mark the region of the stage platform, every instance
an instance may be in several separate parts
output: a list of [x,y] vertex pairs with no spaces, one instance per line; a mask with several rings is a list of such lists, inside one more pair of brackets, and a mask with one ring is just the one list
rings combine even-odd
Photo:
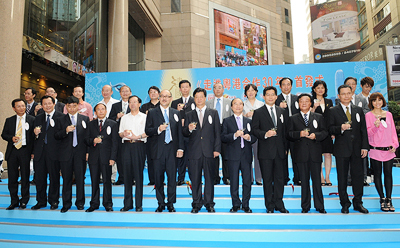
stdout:
[[[262,186],[253,185],[250,206],[254,212],[248,215],[242,211],[235,213],[228,213],[232,205],[228,185],[215,185],[215,213],[208,213],[204,208],[197,214],[191,214],[191,197],[186,186],[178,186],[177,193],[176,213],[154,213],[157,203],[152,185],[144,187],[143,212],[138,213],[133,210],[123,213],[119,211],[123,204],[123,186],[113,186],[114,212],[106,212],[103,207],[91,213],[77,210],[74,205],[68,213],[60,213],[61,203],[58,210],[50,210],[49,207],[39,210],[30,210],[30,207],[36,204],[35,196],[36,188],[31,185],[31,197],[27,210],[4,210],[10,203],[6,179],[0,185],[0,247],[7,247],[154,247],[265,247],[271,245],[275,247],[377,247],[400,247],[400,216],[398,211],[391,213],[381,212],[379,208],[379,197],[373,184],[364,188],[364,206],[370,210],[370,214],[362,214],[350,209],[350,214],[345,215],[340,213],[340,206],[337,191],[336,172],[334,167],[331,174],[332,186],[323,186],[323,192],[327,214],[319,214],[313,209],[308,214],[302,214],[300,204],[300,186],[285,186],[284,203],[290,214],[267,214],[265,209]],[[394,188],[392,197],[394,206],[400,210],[400,168],[393,168]],[[87,172],[85,192],[87,197],[85,208],[89,207],[91,187],[89,173]],[[145,170],[145,185],[148,183],[147,170]],[[351,186],[347,193],[352,194]]]

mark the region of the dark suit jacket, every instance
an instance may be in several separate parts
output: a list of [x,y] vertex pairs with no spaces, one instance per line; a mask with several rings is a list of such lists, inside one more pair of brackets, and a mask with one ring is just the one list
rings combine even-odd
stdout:
[[269,159],[275,159],[276,155],[283,159],[286,157],[286,132],[288,119],[288,112],[281,108],[276,105],[277,129],[277,136],[272,137],[265,139],[265,134],[274,127],[273,121],[265,105],[255,110],[253,115],[251,128],[253,134],[257,137],[258,141],[258,159],[262,160]]
[[357,106],[351,105],[351,118],[352,122],[351,126],[352,130],[347,130],[342,133],[341,130],[341,125],[345,123],[347,119],[346,115],[341,105],[340,104],[330,109],[329,127],[329,131],[331,135],[335,135],[335,138],[333,154],[339,157],[349,157],[353,154],[357,156],[361,157],[361,150],[364,149],[369,150],[369,146],[368,139],[365,117],[362,108]]
[[32,107],[30,109],[28,114],[32,116],[35,116],[35,109],[38,104],[36,101],[34,101]]
[[[63,113],[65,105],[65,104],[59,101],[57,101],[57,103],[55,105],[55,110],[58,112]],[[38,110],[37,115],[44,113],[44,111],[45,110],[42,109]]]
[[[300,112],[300,109],[295,107],[298,106],[298,104],[296,104],[297,100],[298,97],[296,95],[292,94],[290,94],[290,102],[292,115],[293,115]],[[279,94],[275,103],[278,107],[282,101],[285,100],[282,94],[283,93]],[[288,112],[288,108],[285,109],[285,111]]]
[[[58,158],[55,155],[59,153],[59,145],[60,141],[55,139],[54,135],[56,130],[56,125],[52,126],[50,123],[47,132],[46,130],[46,122],[47,116],[45,112],[43,110],[43,113],[36,116],[34,124],[35,127],[40,126],[42,126],[41,131],[38,136],[35,140],[34,145],[34,159],[35,161],[39,161],[42,155],[43,147],[45,144],[44,142],[46,134],[47,133],[47,154],[54,158],[53,160],[55,160]],[[55,111],[52,117],[55,125],[55,120],[64,116],[65,115],[60,112]]]
[[[88,164],[98,164],[99,158],[102,163],[108,163],[110,159],[116,161],[117,157],[118,145],[118,124],[113,120],[107,118],[103,124],[101,133],[99,130],[99,120],[92,120],[88,125],[88,135],[85,141],[89,148],[89,153]],[[102,143],[97,144],[94,147],[94,139],[100,135],[104,136],[102,137]]]
[[[238,130],[237,123],[234,114],[232,116],[225,118],[222,125],[222,131],[221,138],[222,142],[227,143],[227,147],[225,157],[228,160],[240,160],[242,154],[241,149],[241,139],[239,136],[235,141],[233,136]],[[252,144],[256,142],[257,138],[252,134],[251,135],[248,128],[249,126],[251,131],[251,119],[247,118],[243,116],[243,128],[245,128],[244,133],[246,134],[250,134],[251,138],[250,142],[245,140],[244,141],[244,146],[245,158],[248,163],[251,163],[253,158],[252,148]]]
[[[68,161],[71,157],[73,153],[73,132],[66,133],[67,126],[72,125],[71,120],[68,113],[60,118],[56,119],[56,129],[55,138],[60,140],[59,153],[58,151],[59,157],[59,161],[63,162]],[[80,157],[84,160],[86,159],[87,147],[85,141],[89,134],[88,129],[89,121],[90,123],[89,117],[79,114],[78,113],[76,122],[77,138],[78,144],[76,148],[76,156]],[[85,125],[86,127],[82,126]]]
[[[307,163],[310,156],[312,162],[318,163],[322,163],[322,146],[320,142],[326,138],[328,134],[324,118],[321,114],[315,113],[310,112],[310,116],[308,116],[308,121],[309,125],[306,126],[303,118],[300,112],[290,117],[289,125],[288,130],[288,139],[294,142],[294,158],[296,163]],[[304,137],[300,137],[300,132],[306,128],[310,128],[309,134],[314,133],[316,137],[315,141]]]
[[[191,96],[190,95],[188,101],[186,105],[180,112],[182,120],[183,119],[185,119],[185,117],[186,113],[195,109],[195,105],[194,98]],[[171,106],[172,108],[177,109],[177,107],[179,103],[183,103],[182,97],[181,97],[177,99],[173,101],[172,100]]]
[[[202,155],[207,158],[213,158],[213,152],[215,151],[221,153],[221,127],[219,119],[218,113],[215,109],[206,108],[204,115],[202,128],[200,125],[198,117],[196,110],[189,111],[186,115],[183,130],[183,135],[189,138],[189,142],[187,148],[185,152],[189,159],[200,159]],[[197,122],[196,130],[190,132],[188,126],[192,122]]]
[[[147,142],[150,142],[152,144],[150,152],[151,159],[159,159],[161,156],[163,151],[162,151],[165,141],[165,130],[158,134],[158,127],[164,122],[165,122],[163,114],[160,107],[156,107],[156,108],[149,110],[146,121],[145,132],[149,137],[147,138]],[[169,120],[172,139],[173,150],[176,152],[179,149],[184,150],[184,147],[182,131],[182,122],[178,111],[170,107],[169,110]]]
[[[112,108],[109,115],[109,119],[116,121],[119,123],[120,119],[117,120],[117,114],[121,112],[122,112],[122,101],[115,103],[112,105]],[[129,105],[128,105],[126,114],[128,114],[130,111]]]
[[[6,119],[1,136],[4,140],[8,142],[5,155],[5,160],[7,161],[9,159],[14,143],[12,139],[15,135],[16,131],[17,119],[17,114]],[[33,150],[34,136],[33,129],[34,131],[34,123],[35,117],[34,117],[30,115],[26,114],[25,120],[29,125],[29,127],[27,131],[26,127],[22,127],[22,131],[25,132],[26,141],[26,145],[28,149],[28,150],[31,154]]]

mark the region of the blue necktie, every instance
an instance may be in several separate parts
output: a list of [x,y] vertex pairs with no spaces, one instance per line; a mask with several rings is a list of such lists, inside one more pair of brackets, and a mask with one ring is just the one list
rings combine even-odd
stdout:
[[168,125],[165,131],[165,143],[168,144],[170,143],[171,139],[170,128],[169,123],[169,119],[167,114],[167,110],[165,108],[164,113],[164,118],[166,123],[168,123]]
[[75,130],[73,132],[73,147],[76,147],[78,143],[77,140],[77,131],[76,131],[77,129],[76,122],[73,115],[71,115],[71,120],[72,126],[73,124],[75,126]]
[[44,141],[46,145],[47,143],[47,131],[49,126],[50,120],[50,116],[51,115],[47,114],[46,127],[46,131],[45,138]]
[[221,113],[221,105],[220,100],[218,97],[216,105],[216,109],[218,112],[218,114],[221,121],[221,116],[222,118]]
[[304,121],[306,126],[310,125],[309,124],[308,121],[307,114],[304,114]]

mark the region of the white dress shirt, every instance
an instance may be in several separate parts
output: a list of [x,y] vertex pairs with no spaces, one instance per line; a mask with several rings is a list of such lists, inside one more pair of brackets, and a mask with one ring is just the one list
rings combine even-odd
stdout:
[[[126,130],[131,130],[134,135],[139,136],[144,133],[145,133],[145,129],[146,119],[147,115],[139,111],[136,115],[133,115],[132,112],[123,116],[122,117],[120,122],[119,133],[123,133],[125,129]],[[141,141],[147,142],[147,138],[142,138]],[[122,138],[122,144],[125,140],[129,140],[128,141],[130,140],[126,138]]]
[[[111,111],[112,107],[113,104],[119,102],[119,101],[111,97],[109,101],[107,102],[109,103],[105,103],[104,98],[98,103],[101,103],[107,106],[106,107],[107,112],[106,117],[108,118]],[[94,117],[97,118],[96,114],[94,114]]]

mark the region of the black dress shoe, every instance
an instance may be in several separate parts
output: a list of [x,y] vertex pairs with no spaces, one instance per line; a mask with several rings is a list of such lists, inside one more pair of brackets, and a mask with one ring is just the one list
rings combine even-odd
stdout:
[[119,180],[118,180],[113,184],[116,185],[123,185],[124,184],[123,181]]
[[245,213],[252,213],[252,210],[248,207],[244,207],[243,209]]
[[308,213],[310,211],[307,209],[302,209],[301,213]]
[[361,204],[357,206],[354,206],[354,210],[359,212],[362,213],[367,214],[370,212]]
[[320,213],[325,214],[327,213],[325,209],[316,209],[316,211]]
[[269,213],[274,213],[274,212],[273,208],[272,210],[268,210],[268,208],[266,212]]
[[135,211],[138,212],[142,212],[143,210],[143,208],[141,207],[136,207]]
[[177,181],[177,186],[180,186],[185,184],[185,182],[180,180],[181,181]]
[[297,186],[301,186],[301,181],[294,181],[294,183],[293,184]]
[[350,213],[349,212],[349,208],[346,206],[344,207],[342,207],[341,212],[341,213],[346,214]]
[[168,206],[167,208],[169,212],[176,212],[176,208],[175,210],[174,206]]
[[30,208],[33,210],[35,210],[46,207],[48,205],[44,204],[40,204],[38,203]]
[[241,208],[237,206],[233,206],[230,210],[231,213],[235,213]]
[[28,206],[27,205],[26,203],[20,203],[19,209],[20,207],[20,209],[24,209]]
[[191,211],[191,213],[198,213],[199,211],[199,209],[195,207],[193,207]]
[[281,208],[283,209],[275,209],[278,211],[282,213],[289,213],[289,211],[285,208]]
[[89,207],[89,208],[84,211],[86,212],[92,212],[96,209],[93,207]]
[[161,206],[159,205],[157,209],[156,208],[155,212],[163,212],[164,209],[165,211],[165,206]]
[[262,182],[260,182],[256,181],[256,185],[262,185]]
[[224,181],[223,179],[223,183],[226,185],[230,185],[230,180],[229,179],[225,179]]
[[84,208],[84,206],[82,205],[77,205],[77,209],[79,210],[83,210]]
[[365,180],[363,186],[369,186],[371,185],[367,182]]
[[124,207],[119,210],[122,212],[126,212],[132,209],[134,208],[132,208]]
[[31,182],[30,180],[30,184],[32,185],[36,185],[36,182],[34,178]]
[[50,209],[53,210],[57,209],[58,208],[58,204],[57,203],[53,203],[52,205],[51,203]]
[[62,207],[61,211],[59,212],[64,213],[66,213],[69,209],[70,208]]
[[150,182],[146,185],[150,186],[155,185],[155,182]]
[[133,179],[132,185],[135,185],[136,183],[135,179],[134,181]]
[[215,209],[212,205],[211,207],[208,207],[207,210],[209,213],[215,213]]
[[218,185],[220,182],[220,180],[214,180],[214,185]]
[[113,207],[105,207],[106,211],[109,212],[113,211]]
[[12,204],[7,207],[6,210],[12,210],[19,206],[18,202],[17,204]]

